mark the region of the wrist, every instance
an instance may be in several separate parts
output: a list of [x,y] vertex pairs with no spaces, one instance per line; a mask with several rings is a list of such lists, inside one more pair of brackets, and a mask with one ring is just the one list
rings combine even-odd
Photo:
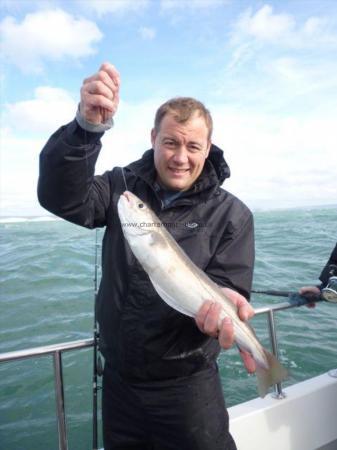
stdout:
[[81,127],[75,119],[66,127],[65,139],[66,143],[71,146],[80,146],[92,144],[95,144],[99,142],[104,133],[102,132],[100,133],[87,131]]
[[104,123],[96,124],[89,122],[82,116],[79,105],[76,113],[76,117],[75,117],[78,124],[81,128],[89,132],[96,133],[102,133],[108,130],[113,127],[114,122],[112,117],[105,122]]

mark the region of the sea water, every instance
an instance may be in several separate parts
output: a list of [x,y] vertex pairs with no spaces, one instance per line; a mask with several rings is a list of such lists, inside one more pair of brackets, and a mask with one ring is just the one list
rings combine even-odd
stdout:
[[[92,337],[94,296],[95,232],[58,220],[51,221],[32,219],[5,219],[0,223],[1,257],[0,348],[0,353]],[[267,289],[296,291],[300,286],[318,284],[318,276],[336,242],[337,234],[337,206],[333,207],[266,211],[255,212],[256,248],[256,262],[254,276],[254,290]],[[43,357],[0,364],[0,450],[58,450],[52,357]],[[290,374],[286,386],[317,375],[337,367],[337,304],[320,303],[313,309],[302,307],[276,313],[276,320],[280,357]],[[65,403],[69,446],[70,450],[91,450],[92,430],[92,349],[64,353],[63,360],[65,391]],[[237,352],[235,348],[220,354],[219,363],[227,407],[257,396],[255,376],[248,376]],[[254,328],[263,344],[269,346],[266,317],[260,316],[253,319]],[[285,299],[253,294],[252,299],[254,307],[276,304]],[[97,235],[100,241],[104,233],[101,229]]]

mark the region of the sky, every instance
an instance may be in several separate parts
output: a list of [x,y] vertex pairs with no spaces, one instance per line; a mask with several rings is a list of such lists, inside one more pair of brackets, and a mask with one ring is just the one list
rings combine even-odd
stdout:
[[39,206],[36,195],[40,151],[52,133],[73,119],[76,111],[83,79],[97,72],[103,62],[110,61],[121,74],[121,102],[115,117],[115,126],[102,139],[103,147],[96,169],[96,174],[138,159],[150,146],[150,133],[156,108],[169,98],[177,96],[193,96],[205,103],[214,118],[214,143],[223,149],[232,174],[223,187],[239,197],[253,210],[337,204],[337,2],[333,0],[248,1],[242,0],[79,0],[57,1],[3,0],[0,4],[1,61],[0,182],[1,216],[36,216],[49,214]]

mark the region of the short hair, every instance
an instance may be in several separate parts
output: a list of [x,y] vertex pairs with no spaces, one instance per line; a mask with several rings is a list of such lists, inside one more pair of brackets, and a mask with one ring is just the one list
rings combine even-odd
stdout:
[[208,129],[208,139],[211,140],[212,133],[213,129],[213,121],[210,112],[203,103],[193,98],[189,97],[176,97],[167,101],[159,107],[156,113],[155,117],[154,128],[157,133],[159,132],[160,126],[163,119],[166,114],[172,114],[175,120],[179,123],[184,123],[188,121],[195,112],[199,112],[200,116],[204,118],[206,125]]

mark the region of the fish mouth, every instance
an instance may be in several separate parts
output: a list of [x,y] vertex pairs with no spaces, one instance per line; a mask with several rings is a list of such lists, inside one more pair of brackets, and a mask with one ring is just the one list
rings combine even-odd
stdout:
[[129,203],[133,202],[132,201],[131,193],[129,191],[125,191],[122,195],[127,201]]

